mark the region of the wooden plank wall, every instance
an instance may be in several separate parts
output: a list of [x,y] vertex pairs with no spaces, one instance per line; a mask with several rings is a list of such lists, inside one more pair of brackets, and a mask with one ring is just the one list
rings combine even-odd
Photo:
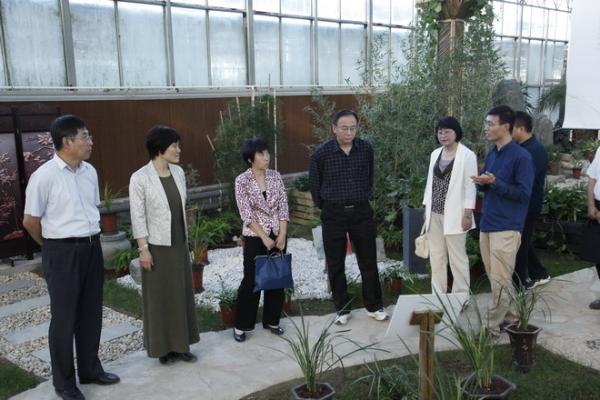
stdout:
[[[46,104],[59,107],[62,114],[75,114],[84,119],[94,139],[94,146],[90,162],[98,169],[101,187],[106,181],[114,188],[126,189],[131,173],[148,161],[145,145],[145,136],[149,129],[156,124],[163,124],[171,126],[178,130],[182,136],[182,165],[192,164],[199,172],[202,185],[212,184],[214,160],[206,135],[214,138],[219,120],[219,111],[225,109],[231,98],[203,98],[198,99],[122,100],[70,101],[44,102]],[[308,169],[308,154],[303,144],[315,143],[312,135],[310,117],[303,109],[310,104],[310,96],[280,96],[278,112],[284,122],[285,148],[279,158],[279,168],[282,173],[298,172]],[[329,97],[336,102],[338,108],[351,108],[356,104],[353,95],[339,95]],[[0,106],[21,106],[27,103],[16,102],[14,103],[0,103]]]

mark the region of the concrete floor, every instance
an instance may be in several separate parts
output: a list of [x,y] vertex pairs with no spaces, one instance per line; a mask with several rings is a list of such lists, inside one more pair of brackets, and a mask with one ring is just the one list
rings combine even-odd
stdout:
[[[112,386],[80,385],[81,390],[89,400],[104,399],[205,399],[215,400],[236,399],[280,382],[300,377],[300,371],[293,361],[276,350],[288,351],[287,343],[260,328],[248,335],[246,343],[238,343],[233,340],[231,330],[202,333],[200,342],[191,349],[199,358],[196,364],[179,363],[167,367],[160,365],[156,359],[149,359],[144,352],[134,353],[105,366],[106,370],[120,375],[122,383]],[[600,311],[589,310],[588,305],[593,299],[600,297],[600,284],[594,268],[589,268],[553,279],[547,286],[547,299],[552,310],[551,321],[538,314],[532,323],[542,327],[539,339],[540,345],[580,363],[600,370]],[[389,322],[377,322],[367,317],[364,310],[355,310],[347,328],[351,330],[345,334],[364,344],[378,342],[380,347],[390,352],[357,353],[344,364],[349,365],[360,364],[366,360],[394,358],[408,354],[406,348],[398,338],[383,338]],[[48,381],[30,390],[12,398],[34,400],[55,399],[52,383]],[[334,316],[307,317],[312,334],[316,336],[322,327]],[[418,350],[417,338],[409,338],[404,341],[413,352]],[[288,335],[293,334],[290,320],[282,320],[282,326],[287,329]],[[450,344],[437,339],[437,349],[450,349]],[[481,295],[480,305],[490,300],[489,295]],[[350,347],[344,342],[337,351],[341,353]],[[501,341],[507,342],[505,335]]]

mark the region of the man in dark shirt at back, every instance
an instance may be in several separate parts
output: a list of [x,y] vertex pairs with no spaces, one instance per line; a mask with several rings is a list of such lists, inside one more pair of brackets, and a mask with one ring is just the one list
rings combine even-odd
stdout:
[[347,284],[345,272],[346,237],[348,233],[354,246],[362,280],[362,296],[369,316],[379,321],[387,320],[388,316],[382,305],[381,293],[376,256],[376,228],[373,218],[373,211],[369,203],[373,182],[373,149],[368,142],[356,137],[358,126],[358,117],[353,110],[340,110],[333,116],[332,127],[335,137],[319,146],[311,156],[309,176],[310,187],[313,200],[321,210],[321,218],[323,229],[323,239],[330,284],[337,313],[336,324],[345,325],[350,317],[350,299],[347,292]]
[[544,193],[544,186],[548,162],[548,154],[544,147],[532,133],[532,118],[525,112],[516,110],[514,127],[512,133],[513,139],[529,152],[532,158],[534,169],[534,179],[530,201],[523,231],[521,237],[521,243],[516,260],[515,273],[512,277],[516,284],[524,284],[528,289],[550,282],[550,276],[538,258],[533,247],[532,238],[535,226],[541,212]]

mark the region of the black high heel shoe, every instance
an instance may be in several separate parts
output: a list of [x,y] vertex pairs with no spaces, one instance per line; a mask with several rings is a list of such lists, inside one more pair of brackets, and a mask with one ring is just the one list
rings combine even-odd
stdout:
[[278,335],[282,335],[285,333],[284,329],[279,326],[275,327],[270,326],[265,324],[263,324],[263,328],[268,330],[273,334]]

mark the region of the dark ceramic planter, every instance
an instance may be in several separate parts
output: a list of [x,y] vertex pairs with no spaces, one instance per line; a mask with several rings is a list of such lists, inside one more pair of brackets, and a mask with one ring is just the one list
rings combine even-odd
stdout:
[[516,390],[516,385],[501,376],[494,374],[492,376],[492,387],[496,391],[483,393],[469,388],[468,382],[473,378],[474,374],[471,374],[461,382],[463,389],[464,398],[471,400],[505,400],[509,399],[511,393]]
[[402,278],[393,278],[389,279],[388,278],[384,279],[384,289],[389,293],[396,295],[400,295],[402,287]]
[[196,293],[200,293],[204,291],[203,284],[203,274],[204,264],[202,263],[195,263],[192,267],[193,282],[194,288],[194,292]]
[[515,366],[519,371],[527,373],[535,366],[537,337],[541,329],[533,325],[529,325],[527,330],[521,330],[517,328],[516,324],[514,324],[505,328],[505,329],[509,336],[512,349],[512,359]]
[[223,323],[227,325],[233,325],[235,324],[236,316],[236,308],[235,306],[229,307],[221,304],[220,307],[220,312],[222,319]]
[[424,221],[425,208],[415,208],[405,207],[403,210],[403,262],[405,266],[408,266],[410,273],[423,274],[428,273],[427,264],[427,259],[421,258],[415,255],[415,240],[420,234]]
[[305,392],[306,385],[304,383],[293,387],[290,390],[294,400],[324,400],[333,399],[335,394],[335,390],[329,383],[325,382],[317,382],[317,388],[319,391],[318,397],[312,396],[306,397]]
[[117,215],[116,213],[105,213],[107,214],[102,214],[100,218],[100,222],[101,230],[103,234],[108,235],[114,234],[118,232]]

